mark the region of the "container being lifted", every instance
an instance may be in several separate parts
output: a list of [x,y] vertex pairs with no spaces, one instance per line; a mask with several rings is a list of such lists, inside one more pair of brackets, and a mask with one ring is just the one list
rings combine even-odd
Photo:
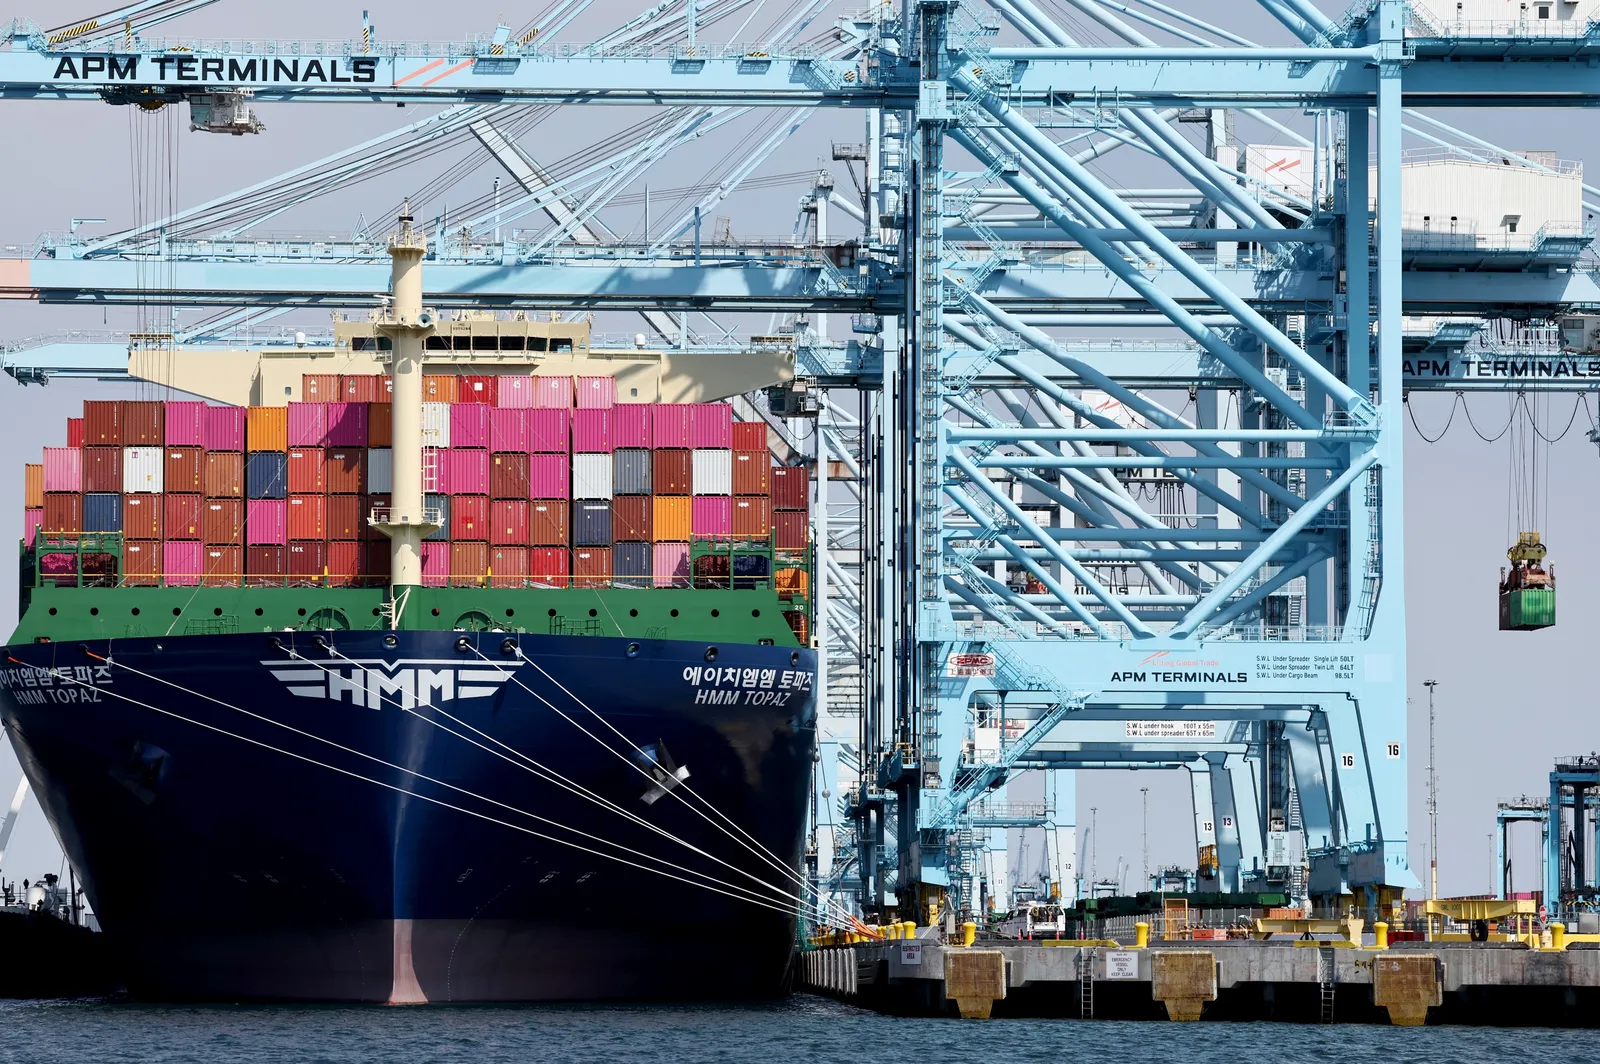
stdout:
[[1528,631],[1555,625],[1555,579],[1553,566],[1547,569],[1542,564],[1547,552],[1539,532],[1522,532],[1506,554],[1512,565],[1508,568],[1502,567],[1499,594],[1499,629],[1505,631]]

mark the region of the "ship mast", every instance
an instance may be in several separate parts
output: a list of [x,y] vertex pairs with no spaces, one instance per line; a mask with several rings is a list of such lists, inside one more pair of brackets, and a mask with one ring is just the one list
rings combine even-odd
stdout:
[[398,629],[407,595],[422,583],[421,541],[441,526],[438,513],[427,511],[423,489],[422,382],[425,339],[434,329],[435,313],[422,307],[422,260],[426,250],[426,239],[414,226],[408,203],[390,240],[392,300],[376,314],[376,330],[391,339],[390,375],[392,379],[393,461],[391,505],[386,511],[376,507],[371,518],[373,525],[391,539],[391,579],[390,626]]

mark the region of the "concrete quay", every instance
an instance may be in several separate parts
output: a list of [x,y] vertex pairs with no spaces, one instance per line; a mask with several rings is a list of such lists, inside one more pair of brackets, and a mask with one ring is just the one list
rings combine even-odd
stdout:
[[1282,1022],[1600,1027],[1600,951],[1591,942],[1544,950],[1519,943],[1406,942],[1380,948],[1293,941],[1153,941],[1141,949],[1106,943],[1015,941],[946,944],[932,928],[915,940],[878,941],[811,949],[801,953],[799,987],[882,1013],[907,1016],[1042,1017],[1097,1019],[1278,1021]]

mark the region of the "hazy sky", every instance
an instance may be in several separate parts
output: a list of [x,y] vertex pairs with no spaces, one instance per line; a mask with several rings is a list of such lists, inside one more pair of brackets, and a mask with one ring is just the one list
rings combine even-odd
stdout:
[[[1444,441],[1428,446],[1407,428],[1406,577],[1411,679],[1417,704],[1409,721],[1413,868],[1425,868],[1427,714],[1423,679],[1439,678],[1441,888],[1447,893],[1482,893],[1491,886],[1493,807],[1498,798],[1542,790],[1553,757],[1597,748],[1590,681],[1580,664],[1600,616],[1600,564],[1580,547],[1600,508],[1595,496],[1600,454],[1587,439],[1582,411],[1569,436],[1551,448],[1551,495],[1546,539],[1559,577],[1559,625],[1535,634],[1496,631],[1496,585],[1507,542],[1508,443],[1481,443],[1459,414]],[[147,117],[104,105],[4,102],[10,160],[0,173],[0,255],[24,254],[41,231],[65,229],[71,217],[101,217],[122,225],[136,216],[129,130]],[[247,185],[423,116],[427,111],[362,105],[307,104],[258,106],[268,131],[254,138],[181,134],[176,200],[185,207]],[[517,30],[540,13],[540,4],[509,10],[503,0],[426,4],[413,0],[281,0],[264,5],[223,1],[166,29],[169,36],[340,40],[359,36],[364,6],[384,38],[449,40],[492,31],[500,14]],[[1078,780],[1080,823],[1099,807],[1099,867],[1107,875],[1120,855],[1137,871],[1140,861],[1140,787],[1150,787],[1151,864],[1195,864],[1187,777],[1178,772],[1084,773]],[[134,387],[70,382],[25,389],[0,379],[0,500],[0,528],[20,535],[22,463],[37,460],[39,446],[64,443],[64,422],[88,397],[133,397]],[[1589,111],[1438,112],[1439,117],[1515,149],[1548,149],[1590,163],[1598,119]],[[273,232],[310,235],[351,231],[361,213],[372,222],[441,167],[385,174],[271,228]],[[541,159],[561,158],[648,116],[645,110],[592,108],[556,113],[523,142]],[[756,173],[760,176],[828,168],[829,143],[863,140],[859,113],[819,113]],[[0,303],[0,340],[69,329],[129,328],[130,313]],[[725,208],[737,235],[788,235],[805,182],[739,193]],[[762,114],[652,170],[655,189],[692,184],[745,144]],[[56,870],[61,859],[37,805],[29,804],[5,862],[7,879]],[[1186,9],[1267,43],[1281,42],[1255,4],[1236,2],[1185,4]],[[640,12],[643,0],[598,0],[561,39],[587,41]],[[417,208],[424,218],[485,191],[499,170],[486,166],[455,191]],[[1473,419],[1490,436],[1505,424],[1509,401],[1502,395],[1468,399]],[[59,0],[13,5],[48,27],[94,11]],[[1535,887],[1537,828],[1526,827],[1514,852],[1520,889]],[[1451,398],[1432,395],[1414,398],[1416,417],[1432,437],[1445,422]],[[15,604],[15,570],[0,568],[0,625],[10,626]],[[0,802],[8,799],[20,772],[8,745],[0,753]],[[606,215],[613,226],[637,226],[641,210],[634,205]],[[1087,43],[1106,39],[1063,14],[1063,22]],[[1571,399],[1552,401],[1555,431],[1567,422]],[[1276,139],[1246,122],[1240,135],[1262,143]],[[741,39],[759,40],[760,16]],[[844,171],[835,169],[841,190],[851,189]],[[1392,570],[1384,593],[1399,593]],[[290,319],[313,327],[325,317]]]

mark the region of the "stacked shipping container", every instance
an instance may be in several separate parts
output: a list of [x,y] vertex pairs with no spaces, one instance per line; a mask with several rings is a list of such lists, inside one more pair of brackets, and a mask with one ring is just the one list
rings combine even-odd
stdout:
[[[806,546],[808,486],[804,468],[772,466],[763,423],[733,423],[727,404],[617,404],[612,377],[424,377],[424,473],[428,506],[441,514],[441,527],[423,543],[424,583],[436,586],[688,586],[691,542],[710,539],[773,540],[780,549]],[[124,539],[127,583],[346,586],[387,582],[389,543],[367,523],[372,509],[388,505],[392,482],[392,414],[387,377],[324,375],[304,377],[301,400],[283,407],[221,408],[198,402],[87,402],[83,419],[69,420],[67,447],[45,448],[42,464],[27,466],[25,533],[120,532]]]

